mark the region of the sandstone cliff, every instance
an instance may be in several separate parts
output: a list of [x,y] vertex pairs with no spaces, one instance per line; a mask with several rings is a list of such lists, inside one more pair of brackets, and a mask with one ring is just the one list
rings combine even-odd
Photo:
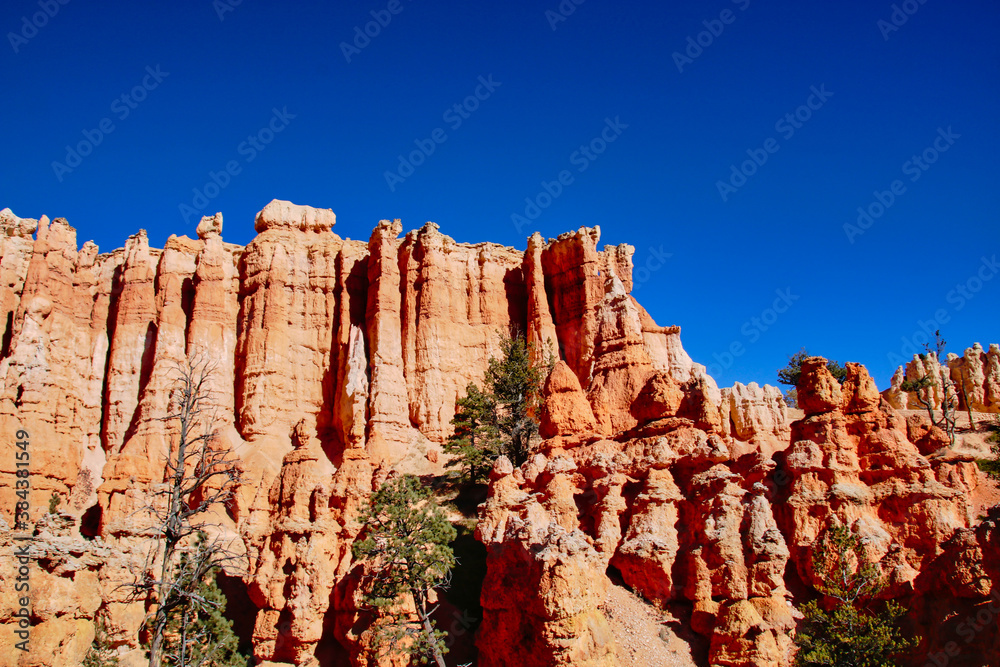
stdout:
[[[704,638],[695,658],[703,665],[789,665],[798,605],[816,593],[809,546],[832,524],[856,526],[892,583],[887,595],[908,601],[910,628],[923,634],[922,655],[943,649],[960,630],[937,621],[985,609],[998,586],[996,530],[976,523],[968,496],[981,480],[968,452],[953,450],[932,430],[895,412],[910,402],[890,387],[884,401],[864,368],[852,363],[841,387],[817,357],[805,365],[798,396],[806,416],[791,424],[779,390],[752,384],[722,388],[682,349],[679,326],[659,326],[632,296],[631,246],[598,246],[600,229],[584,227],[554,239],[530,236],[525,252],[491,243],[458,244],[431,223],[405,234],[400,220],[379,222],[367,242],[339,238],[333,212],[274,200],[256,216],[256,238],[245,247],[223,242],[221,213],[201,220],[194,238],[171,236],[163,249],[152,248],[141,230],[120,249],[102,255],[91,242],[77,247],[76,232],[64,219],[24,219],[0,211],[0,300],[4,318],[0,370],[0,547],[1,665],[79,665],[101,617],[126,666],[143,664],[137,634],[145,611],[118,588],[142,572],[150,544],[141,511],[164,481],[162,462],[177,433],[165,420],[175,365],[194,353],[214,360],[211,403],[218,416],[219,441],[237,455],[245,481],[215,523],[243,556],[225,578],[242,633],[264,665],[379,665],[359,603],[363,572],[350,556],[360,513],[373,490],[394,471],[440,474],[456,398],[482,377],[504,331],[514,328],[558,360],[546,382],[537,451],[520,469],[503,458],[495,464],[476,534],[488,551],[478,643],[480,665],[620,665],[624,657],[604,608],[611,589],[624,584]],[[11,649],[17,601],[10,592],[16,477],[14,433],[31,434],[32,651],[20,657]],[[997,352],[976,347],[947,363],[974,409],[997,409]],[[995,621],[962,648],[967,659],[999,660]],[[65,501],[57,516],[44,511],[53,492]]]

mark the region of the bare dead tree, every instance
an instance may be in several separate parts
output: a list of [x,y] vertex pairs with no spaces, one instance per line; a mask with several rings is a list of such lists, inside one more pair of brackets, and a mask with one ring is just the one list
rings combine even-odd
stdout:
[[[158,420],[176,425],[176,433],[165,462],[163,487],[155,492],[153,502],[143,509],[152,516],[155,547],[150,550],[143,580],[130,585],[133,599],[153,599],[156,610],[145,620],[149,639],[149,667],[159,667],[163,664],[165,640],[171,632],[171,619],[180,614],[178,655],[170,655],[170,664],[185,666],[211,663],[201,650],[189,652],[188,623],[192,614],[219,608],[218,600],[207,599],[201,584],[218,569],[240,558],[219,536],[209,538],[206,528],[211,528],[207,513],[225,505],[231,498],[237,484],[242,481],[237,458],[217,440],[216,415],[211,399],[210,380],[217,366],[205,353],[196,353],[174,368],[175,381],[169,397],[168,414]],[[153,576],[157,562],[159,566],[159,578]]]
[[[947,343],[941,335],[939,331],[935,331],[934,347],[929,344],[924,345],[926,353],[922,358],[934,353],[938,363],[939,370],[936,379],[931,373],[915,380],[908,380],[902,383],[901,390],[909,392],[914,392],[918,400],[927,410],[932,424],[939,426],[945,430],[949,438],[951,446],[955,446],[956,434],[956,413],[959,403],[959,396],[953,389],[947,363],[941,364],[941,360],[944,356]],[[941,408],[943,414],[941,420],[936,420],[933,402],[933,388],[940,386],[942,391]]]

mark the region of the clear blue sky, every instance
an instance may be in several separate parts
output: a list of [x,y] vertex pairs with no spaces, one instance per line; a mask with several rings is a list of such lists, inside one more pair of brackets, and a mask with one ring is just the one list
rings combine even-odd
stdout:
[[[62,216],[106,252],[143,227],[157,246],[171,233],[192,235],[199,215],[223,211],[225,240],[244,244],[253,237],[253,214],[274,197],[335,210],[339,235],[366,240],[378,219],[400,217],[408,230],[431,220],[459,241],[496,241],[521,248],[534,228],[549,237],[583,225],[601,225],[604,243],[632,243],[637,267],[651,267],[635,295],[662,325],[681,324],[684,346],[723,383],[774,382],[775,370],[798,348],[868,365],[883,388],[904,343],[939,314],[952,348],[1000,340],[1000,274],[982,261],[1000,253],[998,234],[1000,5],[983,1],[908,0],[893,18],[892,2],[716,0],[678,3],[561,2],[528,2],[473,3],[412,0],[278,3],[261,0],[183,0],[167,3],[7,0],[0,11],[5,152],[0,163],[0,204],[25,217]],[[519,230],[511,215],[525,215],[526,197],[548,205]],[[860,206],[879,213],[875,191],[889,206],[854,232]],[[398,163],[419,146],[426,148],[412,174]],[[213,171],[224,185],[198,200]],[[733,177],[732,164],[753,175]],[[81,143],[86,156],[66,156]],[[559,195],[547,201],[542,182]]]

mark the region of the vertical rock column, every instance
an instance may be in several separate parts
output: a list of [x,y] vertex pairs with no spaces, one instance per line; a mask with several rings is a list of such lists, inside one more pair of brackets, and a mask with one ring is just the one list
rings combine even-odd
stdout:
[[126,257],[119,282],[120,290],[113,306],[114,318],[106,382],[103,438],[106,451],[116,453],[120,450],[138,404],[143,370],[151,365],[157,318],[154,279],[157,256],[151,253],[146,234],[143,230],[128,239],[125,249]]
[[[97,249],[90,243],[78,254],[75,230],[61,217],[50,223],[43,215],[24,276],[22,294],[16,310],[11,311],[9,335],[9,354],[0,364],[4,383],[0,408],[0,423],[8,437],[0,446],[3,456],[0,473],[10,473],[9,483],[2,485],[2,501],[14,501],[15,433],[22,428],[28,431],[31,443],[31,493],[32,521],[42,512],[53,490],[65,501],[77,486],[87,486],[76,505],[89,500],[93,485],[85,479],[91,472],[81,476],[81,463],[89,447],[99,448],[92,438],[99,416],[91,408],[95,398],[89,395],[94,333],[91,327],[91,309],[96,288],[92,267]],[[79,513],[80,507],[63,508]]]
[[365,431],[368,419],[369,380],[368,375],[369,364],[365,335],[365,318],[368,296],[368,247],[360,242],[344,242],[337,260],[337,269],[336,327],[333,345],[335,379],[332,388],[334,409],[333,414],[333,426],[338,431],[340,440],[345,448],[365,448]]
[[582,227],[577,231],[560,235],[555,241],[550,241],[542,253],[542,262],[545,278],[546,292],[552,296],[552,316],[557,333],[560,355],[577,375],[583,387],[589,387],[593,369],[593,354],[598,325],[597,310],[604,296],[604,278],[601,274],[601,265],[596,248],[600,235],[600,227]]
[[542,253],[544,246],[544,239],[536,232],[528,239],[523,265],[523,272],[527,289],[527,327],[526,336],[527,342],[533,346],[537,359],[544,359],[551,347],[551,352],[558,357],[558,336],[552,317],[545,285],[545,278],[542,266]]
[[[245,249],[241,263],[243,301],[240,312],[236,391],[237,425],[242,437],[249,441],[259,440],[276,467],[289,446],[287,433],[300,419],[305,419],[310,431],[325,436],[333,417],[331,351],[335,320],[336,258],[344,242],[330,230],[336,220],[333,212],[274,200],[258,213],[255,226],[259,234]],[[294,395],[295,401],[275,399]]]
[[32,235],[38,226],[38,220],[18,218],[8,207],[0,212],[0,354],[4,355],[9,354],[11,338],[13,334],[14,315],[19,303],[29,262],[32,256],[34,241]]
[[400,220],[382,220],[374,230],[369,242],[368,280],[369,285],[366,321],[370,350],[370,375],[371,379],[369,408],[371,416],[368,426],[366,446],[374,461],[398,461],[406,455],[414,432],[409,422],[407,392],[403,364],[400,282],[400,272],[397,260],[399,244],[397,238],[402,230]]
[[198,228],[198,235],[204,244],[197,258],[197,266],[194,278],[194,296],[191,317],[187,332],[187,351],[205,353],[216,365],[216,371],[210,379],[211,403],[218,411],[220,419],[231,425],[234,419],[235,355],[238,306],[238,282],[236,272],[236,255],[238,247],[226,245],[222,239],[222,214],[218,213],[212,217],[204,217]]

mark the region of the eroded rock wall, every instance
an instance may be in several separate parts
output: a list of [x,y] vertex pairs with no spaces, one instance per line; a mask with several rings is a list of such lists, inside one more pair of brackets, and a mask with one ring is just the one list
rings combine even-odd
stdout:
[[[496,462],[476,533],[488,551],[478,643],[481,665],[616,665],[622,663],[603,604],[619,580],[703,636],[705,665],[790,665],[797,606],[817,593],[811,546],[834,524],[857,528],[891,583],[885,595],[907,601],[910,627],[924,635],[923,655],[945,650],[963,621],[932,625],[950,612],[985,614],[998,591],[994,524],[975,530],[970,495],[980,481],[974,462],[919,419],[904,420],[894,411],[892,387],[883,401],[865,368],[849,363],[846,382],[837,384],[819,357],[806,362],[798,394],[806,416],[791,425],[779,390],[753,384],[722,388],[683,350],[678,326],[659,326],[632,296],[632,247],[598,245],[600,229],[584,227],[555,239],[529,238],[525,252],[490,243],[458,244],[429,223],[404,235],[401,221],[380,221],[366,243],[333,234],[334,212],[274,200],[256,216],[257,237],[245,248],[222,241],[222,214],[203,218],[193,238],[172,236],[160,250],[141,232],[107,255],[88,242],[78,249],[75,232],[64,219],[23,219],[1,210],[0,263],[0,424],[5,434],[30,433],[32,469],[29,524],[34,529],[32,617],[38,640],[23,665],[80,665],[100,617],[126,666],[144,663],[137,636],[146,608],[121,589],[151,564],[149,506],[164,486],[164,460],[178,434],[168,415],[177,366],[193,356],[208,360],[216,445],[232,450],[244,479],[224,509],[211,516],[214,534],[230,541],[240,558],[226,569],[247,600],[237,612],[263,665],[396,665],[402,661],[378,658],[360,598],[365,572],[350,557],[360,514],[377,486],[395,472],[440,473],[455,402],[470,381],[479,383],[504,331],[524,331],[541,361],[554,356],[539,415],[541,440],[527,463]],[[973,409],[993,409],[999,370],[996,345],[903,372],[943,372],[960,386]],[[9,580],[16,482],[15,437],[0,439],[0,579]],[[996,622],[983,624],[962,654],[996,660]],[[0,596],[0,656],[12,655],[15,600]],[[52,493],[62,499],[61,513],[45,513]]]

